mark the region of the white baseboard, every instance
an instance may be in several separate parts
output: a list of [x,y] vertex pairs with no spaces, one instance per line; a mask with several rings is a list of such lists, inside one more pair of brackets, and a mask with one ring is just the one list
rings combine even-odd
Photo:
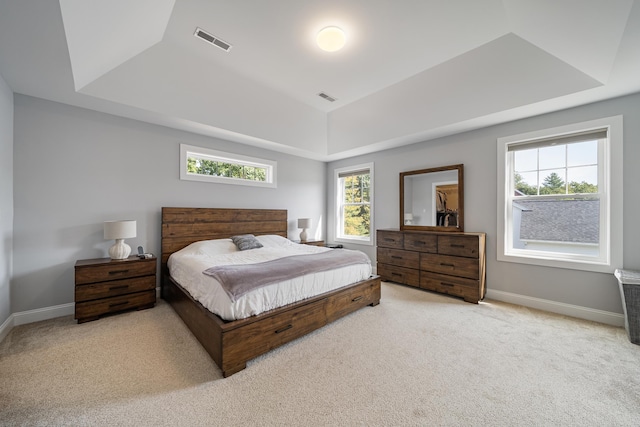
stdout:
[[1,343],[4,339],[9,333],[13,327],[14,325],[14,317],[12,313],[7,320],[1,325],[0,326],[0,341]]
[[36,322],[74,314],[75,307],[75,303],[68,303],[61,305],[26,311],[13,314],[14,318],[14,326]]
[[7,320],[0,326],[0,342],[6,337],[14,326],[36,322],[74,314],[75,305],[73,302],[61,305],[25,311],[11,314]]
[[[488,289],[485,298],[524,306],[541,310],[611,325],[613,326],[624,327],[625,320],[623,314],[610,312],[548,300],[541,299],[507,292]],[[22,312],[12,314],[0,327],[0,342],[5,338],[14,326],[45,320],[68,315],[74,315],[75,303],[68,303],[66,304]],[[156,292],[159,298],[160,288],[156,288]]]
[[[60,305],[21,312],[11,314],[7,320],[0,326],[0,342],[2,342],[14,326],[36,322],[74,314],[75,310],[75,303],[69,303]],[[160,289],[159,287],[155,289],[157,298],[160,298]]]
[[624,327],[625,321],[624,315],[622,314],[600,310],[542,299],[501,291],[488,289],[485,298],[519,305],[563,315],[579,318],[620,327]]

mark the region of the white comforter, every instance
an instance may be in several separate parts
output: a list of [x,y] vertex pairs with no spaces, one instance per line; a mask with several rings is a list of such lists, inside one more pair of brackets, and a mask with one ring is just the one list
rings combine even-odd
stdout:
[[241,297],[233,302],[215,279],[202,273],[208,268],[217,265],[230,265],[259,263],[287,256],[315,253],[332,250],[327,248],[293,243],[279,235],[257,236],[264,248],[239,251],[230,239],[211,240],[196,242],[171,255],[168,261],[168,266],[172,277],[207,309],[226,320],[241,319],[301,300],[366,279],[371,275],[371,264],[362,264],[344,267],[329,271],[314,273],[259,288]]

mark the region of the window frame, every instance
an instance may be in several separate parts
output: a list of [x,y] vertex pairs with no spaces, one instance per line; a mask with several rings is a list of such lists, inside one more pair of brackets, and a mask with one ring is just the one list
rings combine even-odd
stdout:
[[[336,190],[335,233],[335,238],[336,242],[351,243],[372,246],[374,241],[374,187],[374,162],[334,169],[335,186]],[[344,223],[343,216],[343,187],[341,183],[340,175],[351,172],[361,171],[359,170],[368,170],[370,178],[369,192],[370,222],[369,236],[363,237],[347,236],[343,235],[343,227]]]
[[[623,233],[622,228],[623,214],[622,210],[623,182],[623,120],[622,116],[615,116],[504,137],[497,138],[497,168],[498,172],[497,187],[497,260],[501,261],[570,269],[609,273],[622,266],[622,253]],[[599,142],[598,162],[600,209],[600,236],[599,240],[600,256],[596,258],[570,254],[559,257],[557,253],[513,249],[512,203],[510,194],[514,163],[509,160],[509,145],[533,144],[541,140],[571,135],[597,129],[607,129],[607,137],[602,146]],[[546,196],[536,196],[541,199]]]
[[[248,156],[184,144],[180,144],[180,179],[184,180],[215,183],[237,185],[254,186],[266,188],[277,188],[277,162]],[[200,157],[208,160],[221,161],[237,165],[258,167],[266,169],[267,175],[267,181],[258,181],[239,178],[194,174],[188,172],[188,157]]]

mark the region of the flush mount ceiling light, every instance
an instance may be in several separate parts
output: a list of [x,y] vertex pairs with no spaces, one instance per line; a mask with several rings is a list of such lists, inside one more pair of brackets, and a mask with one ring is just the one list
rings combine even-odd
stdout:
[[328,52],[334,52],[339,50],[344,47],[346,41],[346,37],[344,31],[337,27],[333,26],[329,26],[324,28],[318,32],[316,40],[317,43],[320,48]]

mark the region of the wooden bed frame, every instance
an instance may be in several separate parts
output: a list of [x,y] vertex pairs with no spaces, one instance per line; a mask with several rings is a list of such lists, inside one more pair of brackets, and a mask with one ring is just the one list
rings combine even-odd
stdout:
[[220,368],[225,378],[245,368],[247,361],[306,334],[367,305],[376,306],[380,300],[380,277],[372,276],[368,279],[327,293],[244,319],[233,321],[225,321],[205,308],[169,276],[167,261],[172,253],[196,241],[225,238],[235,235],[248,233],[256,235],[274,234],[287,237],[287,210],[228,209],[212,208],[184,208],[162,207],[161,295],[171,305]]

